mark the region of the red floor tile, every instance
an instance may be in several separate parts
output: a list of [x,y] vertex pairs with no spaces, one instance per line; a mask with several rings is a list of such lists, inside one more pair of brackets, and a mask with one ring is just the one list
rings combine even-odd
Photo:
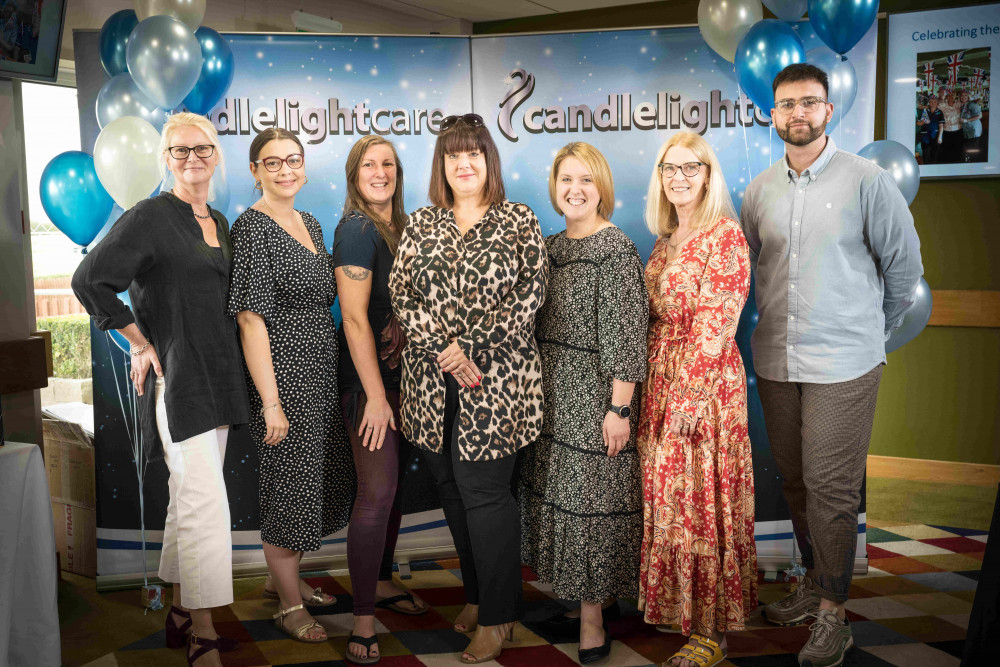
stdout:
[[976,552],[980,552],[985,550],[985,543],[965,537],[958,536],[949,538],[938,538],[919,540],[924,543],[946,549],[957,553]]

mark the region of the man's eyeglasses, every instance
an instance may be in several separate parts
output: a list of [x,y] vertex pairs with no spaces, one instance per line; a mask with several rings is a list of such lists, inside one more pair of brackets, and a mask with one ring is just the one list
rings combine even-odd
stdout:
[[282,163],[286,163],[290,169],[300,169],[304,164],[304,156],[301,154],[292,154],[283,159],[276,156],[272,156],[256,160],[255,163],[263,163],[264,168],[270,172],[277,172],[281,168]]
[[471,127],[484,127],[485,123],[483,119],[480,115],[473,113],[469,113],[459,116],[455,115],[447,116],[440,121],[439,128],[441,132],[449,130],[455,126],[460,120]]
[[797,99],[799,100],[789,98],[775,101],[775,110],[784,115],[791,114],[797,106],[801,106],[804,112],[809,113],[814,112],[827,102],[824,98],[812,96]]
[[193,147],[181,146],[172,146],[167,148],[172,158],[180,160],[187,159],[192,151],[200,158],[206,158],[210,157],[214,154],[215,146],[208,143],[208,145],[198,145]]
[[657,165],[663,177],[671,178],[680,170],[683,175],[687,177],[694,177],[699,173],[700,169],[705,163],[698,161],[690,162],[679,165],[664,162]]

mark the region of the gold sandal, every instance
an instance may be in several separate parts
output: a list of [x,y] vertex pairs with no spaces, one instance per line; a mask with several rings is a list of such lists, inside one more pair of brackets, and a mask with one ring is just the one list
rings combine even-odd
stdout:
[[[466,664],[477,664],[492,660],[499,656],[503,649],[505,642],[513,642],[513,636],[514,622],[491,626],[478,626],[475,635],[461,657],[461,661]],[[471,659],[465,656],[470,655]]]
[[[303,604],[308,608],[317,608],[330,606],[336,604],[337,598],[324,592],[321,587],[316,587],[309,598],[302,598]],[[271,582],[271,578],[269,575],[265,582],[262,596],[268,599],[279,600],[279,595],[277,591],[272,591],[267,588],[267,583]]]
[[663,664],[663,667],[675,667],[673,660],[677,658],[690,661],[701,667],[713,667],[722,663],[727,658],[727,652],[722,650],[719,643],[708,637],[692,633],[688,643],[683,646]]
[[[285,620],[287,615],[298,610],[305,610],[304,604],[299,604],[280,611],[273,616],[275,626],[287,634],[294,639],[306,643],[324,643],[328,638],[325,633],[325,629],[317,621],[313,620],[302,625],[296,628],[289,628],[285,626]],[[311,638],[306,636],[309,631],[314,628],[318,628],[324,631],[324,636],[321,638]]]
[[[456,618],[453,624],[453,628],[456,632],[463,633],[476,632],[478,625],[478,606],[473,607],[473,605],[467,604]],[[465,626],[463,629],[458,626]]]

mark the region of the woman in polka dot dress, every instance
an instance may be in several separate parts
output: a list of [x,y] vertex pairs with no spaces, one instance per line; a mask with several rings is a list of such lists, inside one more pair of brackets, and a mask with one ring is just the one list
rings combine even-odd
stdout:
[[334,598],[308,586],[297,577],[302,552],[320,550],[322,538],[341,529],[348,523],[355,491],[354,467],[339,405],[337,339],[330,310],[337,295],[331,258],[325,246],[320,225],[311,214],[294,210],[294,196],[306,182],[302,143],[286,129],[270,129],[258,135],[250,146],[250,168],[262,197],[236,220],[232,229],[234,252],[229,311],[237,317],[248,376],[252,417],[250,431],[258,446],[261,537],[270,574],[264,593],[280,601],[274,624],[296,639],[308,642],[326,641],[326,633],[305,608],[332,604]]

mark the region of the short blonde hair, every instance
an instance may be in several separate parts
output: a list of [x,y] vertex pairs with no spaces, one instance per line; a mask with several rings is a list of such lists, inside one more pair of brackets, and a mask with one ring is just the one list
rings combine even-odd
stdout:
[[[183,127],[194,127],[203,131],[209,140],[211,144],[215,146],[216,170],[222,170],[222,175],[225,176],[225,160],[224,153],[219,143],[219,138],[213,123],[204,116],[188,112],[180,112],[170,116],[162,129],[159,150],[161,157],[159,165],[162,180],[166,189],[167,179],[172,177],[172,173],[167,170],[166,163],[168,157],[167,153],[173,132]],[[208,200],[212,201],[215,197],[214,183],[210,182],[209,187]]]
[[600,200],[597,211],[598,215],[606,220],[611,220],[614,208],[614,185],[611,171],[606,159],[600,151],[590,144],[582,142],[571,142],[558,151],[555,157],[550,171],[549,184],[550,201],[558,214],[564,215],[557,202],[556,189],[556,183],[559,168],[563,160],[568,157],[573,157],[579,160],[589,170],[599,194]]
[[658,237],[663,237],[673,232],[679,226],[676,211],[665,195],[659,165],[664,159],[670,148],[677,146],[691,150],[700,161],[707,165],[708,177],[702,202],[694,214],[693,225],[696,229],[705,227],[714,223],[723,217],[736,219],[736,215],[719,162],[713,150],[705,139],[696,133],[684,131],[675,133],[659,148],[648,188],[645,216],[647,228]]

